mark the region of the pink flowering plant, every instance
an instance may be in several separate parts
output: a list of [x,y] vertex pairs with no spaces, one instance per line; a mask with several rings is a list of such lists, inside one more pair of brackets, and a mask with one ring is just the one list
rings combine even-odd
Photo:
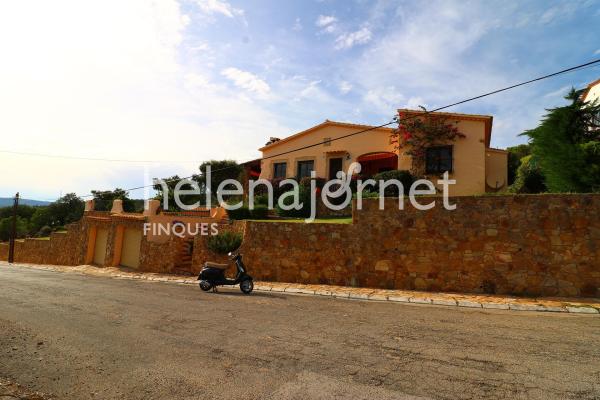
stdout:
[[394,145],[396,150],[404,149],[404,154],[412,157],[412,166],[411,171],[413,175],[420,177],[425,175],[426,150],[430,147],[450,144],[458,140],[466,137],[457,127],[458,121],[450,121],[446,116],[432,113],[428,114],[418,115],[412,114],[409,116],[401,112],[399,115],[399,127],[391,134],[390,141]]

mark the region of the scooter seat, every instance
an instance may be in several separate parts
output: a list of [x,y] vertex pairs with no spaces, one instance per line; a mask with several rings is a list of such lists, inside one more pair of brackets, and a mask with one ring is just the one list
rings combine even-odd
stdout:
[[205,265],[205,267],[210,268],[227,269],[229,266],[229,264],[224,264],[212,262],[206,262]]

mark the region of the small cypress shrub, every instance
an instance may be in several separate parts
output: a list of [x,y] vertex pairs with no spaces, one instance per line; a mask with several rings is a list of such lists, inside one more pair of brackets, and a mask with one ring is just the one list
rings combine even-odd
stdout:
[[209,236],[207,240],[207,245],[210,250],[216,253],[221,254],[226,254],[239,248],[242,242],[242,234],[238,232],[228,231],[224,231],[217,235]]
[[[401,182],[404,190],[404,194],[408,195],[411,185],[417,180],[409,171],[403,170],[392,170],[379,173],[374,175],[373,178],[376,182],[375,188],[370,190],[374,191],[379,192],[379,181],[381,180],[386,181],[394,179]],[[398,187],[394,185],[389,185],[391,186],[386,187],[384,193],[386,197],[396,197],[400,195],[398,191]]]
[[235,220],[239,220],[248,219],[251,217],[251,213],[248,207],[247,206],[243,206],[239,208],[234,210],[227,210],[228,215],[230,219]]
[[260,205],[255,205],[253,210],[249,210],[252,219],[267,219],[268,217],[268,213],[269,211],[267,206],[262,204]]

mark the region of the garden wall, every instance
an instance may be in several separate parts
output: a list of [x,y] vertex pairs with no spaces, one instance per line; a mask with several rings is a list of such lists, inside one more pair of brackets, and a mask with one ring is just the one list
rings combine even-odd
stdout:
[[246,222],[245,238],[241,250],[252,274],[258,279],[290,282],[321,283],[385,288],[539,295],[600,296],[600,195],[529,195],[523,196],[452,197],[451,202],[457,204],[457,210],[447,211],[439,204],[430,211],[417,211],[408,204],[403,211],[398,209],[398,199],[385,199],[385,210],[378,210],[378,199],[365,199],[362,211],[354,211],[354,225]]
[[[231,229],[243,232],[244,240],[241,249],[250,272],[256,279],[288,282],[317,283],[367,287],[529,295],[600,296],[600,195],[542,195],[459,197],[450,200],[458,205],[455,211],[447,211],[440,204],[428,211],[419,211],[406,204],[404,210],[398,210],[398,199],[385,199],[385,210],[378,210],[379,199],[365,199],[362,211],[353,210],[353,225],[339,224],[237,221],[232,224],[220,225],[220,230]],[[67,231],[53,233],[50,239],[28,239],[16,242],[15,261],[30,263],[76,265],[85,263],[90,226],[106,226],[110,231],[106,254],[106,265],[110,265],[114,252],[113,244],[117,226],[142,228],[143,217],[118,217],[91,213],[80,221],[69,226]],[[171,272],[176,266],[182,240],[173,236],[166,242],[152,242],[143,237],[140,249],[140,271]],[[206,236],[195,236],[190,271],[195,274],[206,260],[225,262],[225,256],[215,255],[206,247]],[[0,247],[0,260],[7,260],[8,244],[2,243]],[[434,198],[421,198],[422,203]]]
[[[68,225],[66,231],[52,233],[49,238],[29,238],[15,241],[15,262],[42,264],[71,265],[78,265],[83,263],[84,258],[86,231],[82,221]],[[0,260],[7,261],[8,257],[9,247],[8,243],[0,243]]]

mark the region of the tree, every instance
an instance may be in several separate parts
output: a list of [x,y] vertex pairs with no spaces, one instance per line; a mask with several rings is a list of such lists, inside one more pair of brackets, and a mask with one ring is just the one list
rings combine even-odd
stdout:
[[237,180],[243,171],[243,167],[233,160],[210,160],[212,161],[203,162],[199,167],[200,174],[193,177],[200,185],[202,193],[204,192],[207,184],[206,177],[207,166],[211,166],[211,178],[210,182],[212,199],[216,201],[216,193],[219,186],[222,182],[228,179],[232,179]]
[[[0,241],[8,241],[10,237],[12,226],[12,216],[7,218],[0,219]],[[16,223],[16,237],[19,238],[26,237],[28,229],[27,228],[27,220],[21,217],[17,216]]]
[[79,220],[83,215],[85,204],[83,200],[74,193],[68,193],[46,207],[37,207],[29,221],[29,230],[31,234],[36,234],[43,226],[48,226],[54,229]]
[[114,200],[118,199],[122,200],[123,204],[123,210],[126,212],[136,212],[136,206],[134,200],[130,199],[127,191],[120,188],[117,188],[112,191],[102,191],[92,190],[91,192],[94,198],[95,206],[96,211],[110,211]]
[[[166,184],[168,191],[168,210],[164,211],[179,211],[180,209],[175,202],[175,187],[181,179],[177,174],[168,178],[163,179],[164,184]],[[179,197],[181,202],[186,205],[190,205],[199,202],[199,204],[206,204],[204,191],[201,186],[201,191],[200,195],[180,195]],[[163,184],[155,184],[153,187],[158,193],[155,199],[160,200],[163,207],[165,203],[165,196],[167,196],[163,188]],[[179,188],[182,190],[190,190],[194,188],[189,184],[184,184]],[[198,176],[194,176],[191,180],[198,181]]]
[[600,132],[596,116],[600,113],[600,105],[596,102],[584,102],[581,98],[581,91],[571,90],[565,98],[571,102],[565,106],[549,109],[538,127],[522,133],[530,138],[532,153],[539,162],[548,190],[552,192],[591,192],[600,190],[600,163],[599,150]]
[[521,160],[525,157],[531,154],[531,149],[529,144],[523,144],[507,148],[508,154],[508,184],[511,185],[514,183],[517,176],[517,170],[521,164]]

